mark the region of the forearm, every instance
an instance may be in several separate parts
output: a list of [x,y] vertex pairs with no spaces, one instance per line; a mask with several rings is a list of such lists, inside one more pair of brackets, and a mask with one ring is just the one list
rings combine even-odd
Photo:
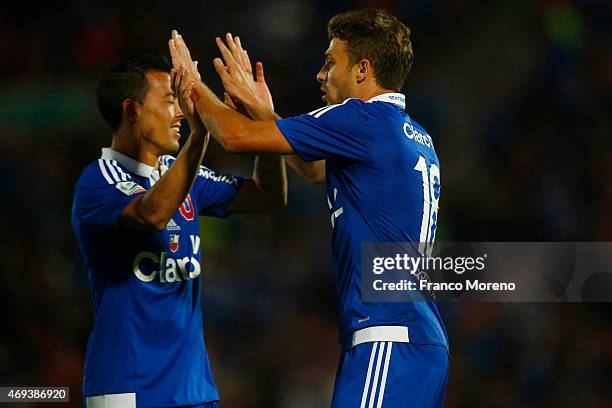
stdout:
[[163,229],[185,199],[191,188],[200,166],[205,150],[208,136],[201,132],[193,132],[170,168],[147,193],[142,196],[135,206],[134,211],[136,218],[146,225],[158,229]]
[[252,178],[258,187],[261,195],[262,210],[268,210],[273,208],[277,208],[285,206],[287,202],[287,193],[288,189],[287,182],[286,168],[284,160],[281,156],[259,156],[255,158]]
[[321,160],[310,162],[305,162],[295,155],[288,155],[283,157],[284,159],[294,171],[308,181],[314,184],[322,184],[326,182],[325,167],[325,160]]
[[228,107],[212,92],[208,86],[201,82],[194,87],[196,111],[202,121],[209,130],[214,139],[218,142],[228,151],[234,151],[238,140],[240,136],[250,132],[252,125],[252,120]]

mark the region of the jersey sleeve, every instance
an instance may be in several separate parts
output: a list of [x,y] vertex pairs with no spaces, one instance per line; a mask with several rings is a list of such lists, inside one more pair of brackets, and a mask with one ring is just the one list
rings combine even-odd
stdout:
[[[244,178],[216,172],[204,166],[200,166],[191,191],[191,197],[195,199],[194,207],[196,206],[200,215],[206,215],[224,218],[226,217],[226,209],[229,204],[232,203],[240,187],[244,180]],[[168,155],[160,156],[160,165],[169,168],[176,159],[172,156]]]
[[276,124],[296,153],[305,161],[312,161],[324,159],[341,158],[360,160],[367,156],[369,148],[370,141],[368,136],[366,114],[362,101],[353,98],[347,100],[341,104],[327,106],[309,113],[289,118],[276,120]]
[[200,215],[206,215],[225,218],[228,205],[232,203],[241,185],[244,181],[244,178],[216,172],[204,166],[200,166],[199,170],[192,189],[192,195],[196,200],[195,206],[197,206]]
[[119,216],[125,207],[133,200],[147,190],[136,182],[123,180],[117,181],[111,177],[106,177],[104,172],[105,160],[100,160],[97,165],[89,168],[81,177],[75,189],[73,208],[74,215],[77,221],[83,224],[95,225],[107,227],[118,227]]

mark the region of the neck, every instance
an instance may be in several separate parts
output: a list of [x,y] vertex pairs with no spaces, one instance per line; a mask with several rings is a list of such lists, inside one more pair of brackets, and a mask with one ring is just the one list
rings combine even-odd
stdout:
[[154,152],[147,148],[142,142],[142,138],[138,137],[136,132],[132,129],[125,129],[124,127],[120,127],[117,131],[113,133],[111,147],[112,149],[124,154],[140,162],[158,169],[159,161],[159,156]]

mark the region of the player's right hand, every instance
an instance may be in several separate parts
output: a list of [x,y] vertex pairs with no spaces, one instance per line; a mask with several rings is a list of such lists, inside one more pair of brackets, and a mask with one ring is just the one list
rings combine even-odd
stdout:
[[239,36],[233,37],[231,33],[226,33],[226,44],[217,36],[216,41],[223,58],[215,58],[214,63],[215,68],[221,79],[226,91],[234,101],[242,103],[252,116],[257,116],[257,112],[253,112],[253,110],[265,110],[273,113],[274,108],[271,94],[265,80],[264,72],[262,63],[258,61],[256,64],[256,74],[255,79],[253,76],[252,65],[247,51],[243,49]]

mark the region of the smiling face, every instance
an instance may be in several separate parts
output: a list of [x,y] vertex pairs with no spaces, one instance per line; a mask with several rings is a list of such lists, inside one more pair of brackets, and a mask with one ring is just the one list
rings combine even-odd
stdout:
[[184,116],[178,104],[178,100],[171,88],[171,75],[165,72],[153,71],[145,73],[148,81],[148,90],[142,103],[138,103],[138,118],[136,122],[138,133],[142,135],[142,146],[156,155],[173,154],[179,150],[180,124]]
[[356,65],[351,63],[346,47],[346,42],[337,38],[332,38],[325,54],[325,63],[317,75],[317,79],[321,84],[321,90],[323,93],[322,99],[328,105],[340,103],[347,99],[355,96],[355,88],[356,84],[354,80]]

